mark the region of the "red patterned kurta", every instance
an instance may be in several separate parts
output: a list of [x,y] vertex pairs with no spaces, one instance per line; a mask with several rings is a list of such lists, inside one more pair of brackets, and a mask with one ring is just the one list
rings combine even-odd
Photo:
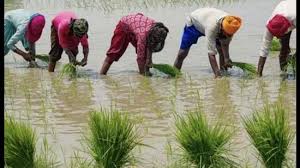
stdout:
[[139,65],[144,65],[146,61],[146,37],[147,33],[155,22],[154,20],[148,17],[147,17],[140,13],[136,13],[138,14],[133,14],[122,17],[115,29],[114,34],[112,38],[111,45],[108,51],[107,52],[107,61],[109,62],[118,61],[125,51],[129,43],[131,43],[136,49],[137,57],[137,61]]

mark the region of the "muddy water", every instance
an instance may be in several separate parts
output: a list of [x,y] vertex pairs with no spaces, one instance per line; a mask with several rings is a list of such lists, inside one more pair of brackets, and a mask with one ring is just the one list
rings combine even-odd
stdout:
[[[121,16],[134,12],[143,12],[144,14],[163,22],[169,27],[170,31],[163,51],[153,56],[153,62],[173,64],[178,49],[185,18],[190,12],[204,5],[194,5],[184,6],[177,4],[164,7],[158,6],[146,8],[128,8],[103,12],[102,8],[79,8],[75,1],[41,0],[30,0],[16,1],[6,0],[5,5],[5,10],[20,8],[36,10],[46,15],[47,21],[45,30],[37,46],[37,53],[48,53],[50,45],[50,26],[51,20],[57,12],[64,10],[72,10],[89,21],[90,27],[89,33],[90,53],[88,65],[78,71],[84,75],[76,80],[58,80],[58,74],[62,65],[58,65],[55,73],[47,73],[46,65],[40,62],[42,69],[27,69],[26,64],[21,58],[11,53],[5,57],[5,109],[6,113],[31,123],[37,130],[41,138],[46,136],[61,162],[67,161],[76,149],[81,150],[80,143],[82,136],[86,132],[88,112],[93,109],[103,106],[108,108],[112,105],[127,112],[136,122],[144,143],[154,148],[141,147],[135,151],[140,160],[137,167],[165,167],[167,163],[166,145],[169,141],[174,146],[174,111],[181,114],[196,106],[198,95],[206,113],[210,120],[221,118],[234,126],[237,130],[234,137],[232,148],[242,165],[248,163],[255,167],[259,167],[241,123],[241,116],[251,114],[254,109],[261,107],[266,102],[274,102],[282,96],[284,102],[290,109],[290,123],[295,130],[296,112],[296,80],[281,81],[277,53],[271,54],[266,63],[263,78],[247,80],[241,78],[242,72],[237,69],[230,70],[231,76],[226,78],[214,79],[209,65],[204,38],[198,40],[198,45],[193,46],[188,57],[183,64],[184,77],[177,79],[169,79],[156,76],[148,79],[137,74],[137,67],[134,48],[130,46],[119,62],[113,64],[107,76],[103,77],[97,74],[104,58],[115,26]],[[243,20],[243,26],[233,39],[230,50],[232,60],[256,64],[258,60],[257,54],[264,28],[264,24],[278,1],[256,1],[242,1],[231,4],[213,5],[241,16]],[[291,47],[296,48],[295,32],[292,33]],[[295,162],[295,142],[291,148],[291,156]],[[66,54],[62,56],[61,64],[67,62]]]

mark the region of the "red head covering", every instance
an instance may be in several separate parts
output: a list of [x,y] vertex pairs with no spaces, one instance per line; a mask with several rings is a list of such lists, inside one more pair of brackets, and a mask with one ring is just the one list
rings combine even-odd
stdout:
[[277,15],[279,14],[276,15],[268,22],[267,27],[270,32],[272,35],[277,37],[278,38],[282,37],[286,32],[291,25],[290,21],[285,17],[281,15]]
[[38,15],[31,19],[31,20],[28,26],[26,33],[26,37],[28,41],[33,43],[37,41],[40,37],[42,33],[42,31],[45,25],[45,19],[43,15]]

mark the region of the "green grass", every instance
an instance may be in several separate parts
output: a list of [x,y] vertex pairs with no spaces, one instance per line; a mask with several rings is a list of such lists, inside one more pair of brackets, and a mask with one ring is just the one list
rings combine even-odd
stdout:
[[170,65],[166,64],[153,64],[153,68],[154,68],[166,74],[171,76],[172,77],[177,77],[181,75],[181,72],[176,68]]
[[251,117],[243,117],[243,123],[246,130],[254,147],[257,149],[259,157],[263,165],[267,168],[282,168],[288,161],[287,157],[287,153],[288,149],[294,138],[294,134],[290,126],[289,127],[289,122],[287,112],[283,106],[278,103],[273,105],[266,105],[261,109],[253,113]]
[[140,144],[140,139],[134,128],[134,124],[130,121],[127,115],[123,115],[117,110],[111,110],[102,109],[99,111],[92,111],[90,114],[88,123],[89,129],[89,134],[86,138],[86,142],[88,147],[90,156],[93,158],[96,164],[96,167],[107,168],[120,168],[132,164],[134,160],[134,156],[132,155],[132,151],[136,146]]
[[232,62],[232,65],[241,69],[248,75],[256,75],[257,72],[256,69],[255,65],[247,63],[239,62]]
[[204,114],[202,110],[198,106],[198,109],[194,111],[189,111],[186,117],[178,117],[175,122],[176,128],[176,134],[175,132],[177,142],[179,143],[184,152],[186,156],[196,167],[201,168],[220,167],[224,168],[231,167],[237,167],[236,163],[228,157],[229,156],[229,151],[228,144],[232,137],[232,133],[227,127],[223,126],[218,122],[214,125],[209,125]]
[[275,37],[272,39],[271,46],[270,50],[273,51],[280,51],[281,47],[281,46],[280,42],[278,38]]
[[35,57],[36,58],[44,62],[49,63],[49,55],[47,54],[36,54]]
[[67,76],[71,77],[72,78],[76,77],[77,75],[76,70],[77,72],[76,67],[76,66],[71,63],[66,63],[68,64],[64,64],[62,70],[60,71],[60,75],[61,77],[66,75]]
[[7,117],[5,117],[5,122],[4,143],[4,149],[5,153],[4,157],[5,163],[8,167],[15,168],[33,168],[35,165],[35,156],[36,148],[35,148],[37,141],[36,135],[35,131],[30,128],[29,126],[24,123],[20,122],[16,122],[13,118]]

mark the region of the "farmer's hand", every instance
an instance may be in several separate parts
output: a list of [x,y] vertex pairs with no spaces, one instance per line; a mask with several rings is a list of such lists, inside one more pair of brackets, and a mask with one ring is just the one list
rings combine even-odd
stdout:
[[29,61],[33,61],[33,58],[31,54],[27,53],[23,55],[23,57],[26,61],[31,62]]
[[225,59],[225,63],[224,67],[227,68],[225,67],[229,68],[228,67],[231,68],[232,68],[232,62],[230,58],[229,59]]
[[145,74],[145,76],[152,76],[152,73],[150,71],[146,71]]
[[39,67],[37,63],[36,62],[32,60],[32,62],[31,60],[28,66],[28,68],[38,68]]
[[87,65],[87,59],[85,58],[83,58],[80,63],[80,64],[82,67],[86,65]]

